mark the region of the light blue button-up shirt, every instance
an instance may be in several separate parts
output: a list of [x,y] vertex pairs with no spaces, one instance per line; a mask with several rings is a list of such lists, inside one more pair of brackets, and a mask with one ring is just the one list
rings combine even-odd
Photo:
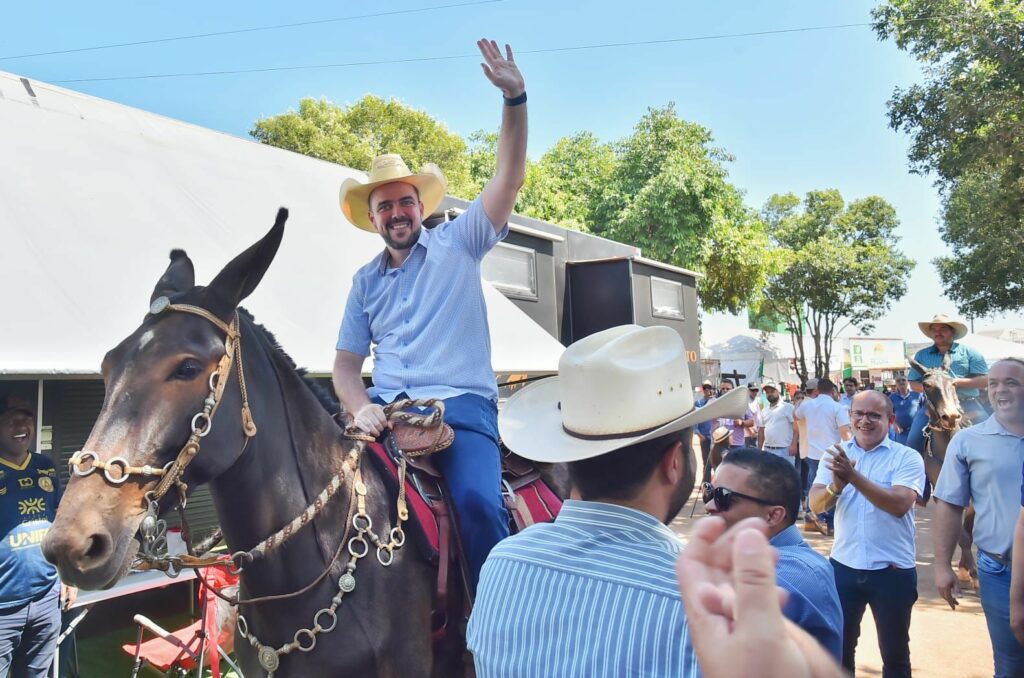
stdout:
[[533,678],[651,676],[693,677],[701,674],[688,634],[688,627],[676,581],[675,564],[683,544],[664,524],[645,512],[612,504],[567,500],[553,523],[537,524],[499,543],[491,552],[483,568],[466,638],[480,678],[509,677]]
[[[987,363],[981,353],[974,349],[954,341],[949,350],[951,357],[949,372],[952,377],[959,378],[987,375],[989,370]],[[933,345],[920,350],[913,356],[919,363],[928,368],[941,367],[944,355],[938,351],[937,347]],[[976,388],[957,388],[958,397],[976,397],[980,394],[980,390]],[[922,381],[923,375],[911,366],[907,376],[910,381]]]
[[1007,556],[1012,550],[1014,531],[1018,516],[1017,491],[1020,480],[1018,474],[1024,462],[1024,437],[1011,433],[993,415],[983,422],[961,431],[953,437],[948,447],[934,493],[937,498],[954,505],[964,507],[973,500],[976,512],[973,536],[978,548],[996,554]]
[[[835,525],[835,537],[831,557],[840,563],[854,569],[869,570],[885,569],[891,565],[904,569],[916,567],[914,507],[901,517],[893,516],[875,505],[849,483],[840,494],[836,504]],[[920,454],[913,449],[887,438],[869,452],[859,446],[855,438],[842,444],[848,457],[856,463],[856,470],[872,481],[886,489],[896,486],[908,487],[921,495],[925,478],[924,463]],[[828,485],[834,478],[826,463],[820,463],[814,483]]]
[[776,570],[778,585],[790,593],[783,612],[785,616],[813,636],[840,663],[842,658],[843,615],[831,564],[805,541],[795,525],[791,525],[770,540],[770,544],[777,549],[779,556]]
[[463,214],[432,229],[423,228],[405,263],[398,269],[388,268],[388,250],[356,272],[339,332],[336,348],[366,357],[373,346],[373,386],[367,391],[389,403],[404,391],[411,398],[450,398],[470,392],[497,401],[497,388],[492,366],[489,330],[481,279],[480,261],[508,232],[508,224],[497,234],[478,197]]

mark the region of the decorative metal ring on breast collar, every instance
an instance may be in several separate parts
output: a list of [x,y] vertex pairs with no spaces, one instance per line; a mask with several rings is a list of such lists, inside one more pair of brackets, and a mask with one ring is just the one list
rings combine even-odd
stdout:
[[[333,631],[337,623],[337,615],[335,611],[329,608],[324,608],[317,612],[313,619],[314,625],[320,628],[320,632],[327,633]],[[320,620],[322,615],[327,615],[330,619],[330,626],[324,626]]]
[[[316,647],[316,638],[313,632],[309,629],[299,629],[294,635],[293,641],[297,649],[303,652],[310,652]],[[304,646],[302,643],[302,638],[308,638],[308,645]]]
[[[382,545],[377,548],[377,558],[383,567],[388,567],[394,562],[394,552],[387,546]],[[385,558],[384,554],[388,554]]]

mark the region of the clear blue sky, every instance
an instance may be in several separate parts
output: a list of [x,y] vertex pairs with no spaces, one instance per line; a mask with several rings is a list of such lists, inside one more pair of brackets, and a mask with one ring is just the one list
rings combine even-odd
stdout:
[[[867,22],[874,2],[864,0],[712,3],[687,0],[552,2],[548,0],[503,0],[491,3],[267,31],[59,55],[0,60],[0,69],[49,83],[80,78],[376,61],[473,54],[477,37],[492,37],[517,49],[530,96],[531,156],[536,158],[558,138],[585,129],[608,141],[627,135],[646,108],[674,101],[681,116],[711,128],[718,144],[736,157],[730,168],[732,181],[745,191],[748,204],[759,207],[770,194],[836,187],[850,200],[877,193],[898,209],[903,250],[918,262],[907,296],[877,325],[875,335],[917,338],[915,321],[954,307],[943,296],[931,259],[946,252],[936,230],[940,201],[930,179],[907,172],[906,139],[888,128],[885,104],[894,89],[923,79],[918,65],[890,43],[879,42],[868,27],[529,55],[530,50],[621,42],[645,41]],[[477,58],[202,77],[67,83],[65,87],[245,137],[255,118],[282,113],[307,95],[350,104],[367,93],[396,98],[430,113],[460,134],[497,126],[502,102],[480,71]],[[45,3],[17,3],[4,9],[7,28],[0,56],[463,3],[469,0],[390,0],[376,3],[184,2],[75,3],[59,0]],[[1024,327],[1024,315],[976,320],[977,328],[1006,324]],[[707,322],[742,327],[744,320],[712,315]]]

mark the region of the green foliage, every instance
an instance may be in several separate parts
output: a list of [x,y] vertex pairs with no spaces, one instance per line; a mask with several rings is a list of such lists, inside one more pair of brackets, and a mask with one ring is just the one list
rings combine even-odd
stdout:
[[[615,143],[603,143],[593,133],[583,132],[560,139],[535,162],[528,161],[524,184],[515,209],[519,213],[638,246],[646,257],[706,273],[698,288],[704,310],[736,312],[757,301],[774,261],[764,220],[743,204],[742,193],[728,181],[726,165],[733,158],[713,144],[709,129],[679,118],[672,103],[662,108],[649,109],[628,137]],[[400,153],[413,170],[433,161],[445,171],[452,195],[475,198],[494,174],[498,134],[480,130],[469,136],[468,143],[423,112],[414,110],[398,102],[369,95],[349,107],[340,107],[325,100],[303,99],[298,110],[258,120],[250,134],[258,141],[366,171],[373,157],[384,152]]]
[[703,272],[707,275],[698,288],[703,308],[710,311],[726,310],[735,313],[757,297],[769,265],[763,224],[742,203],[742,193],[728,182],[725,164],[733,159],[726,152],[712,145],[712,135],[707,128],[679,118],[672,103],[662,108],[652,108],[640,119],[632,134],[614,145],[615,161],[599,197],[593,203],[589,221],[592,232],[640,247],[646,257]]
[[833,338],[851,324],[866,333],[872,330],[871,321],[878,319],[905,293],[914,262],[897,249],[898,238],[894,233],[899,223],[894,208],[880,197],[873,196],[846,204],[838,190],[830,189],[808,193],[802,203],[794,194],[774,195],[767,201],[762,213],[774,251],[776,270],[769,278],[761,309],[785,317],[790,331],[796,336],[798,372],[804,380],[811,374],[801,341],[806,334],[814,343],[813,376],[827,375]]
[[[1020,280],[1020,274],[994,260],[995,272],[979,252],[998,253],[1014,233],[1003,233],[1002,227],[1018,233],[1024,213],[1024,44],[1024,2],[1005,0],[891,0],[874,11],[876,32],[914,55],[925,66],[926,83],[896,91],[888,105],[891,127],[911,133],[910,163],[914,172],[934,173],[945,198],[943,237],[956,256],[937,260],[936,267],[961,311],[972,315],[1024,307],[1024,287],[1017,285],[1005,290],[1008,280]],[[972,208],[968,205],[982,206],[982,195],[989,209]],[[994,272],[1010,275],[1007,280],[998,279]]]
[[475,197],[465,141],[425,112],[413,109],[394,99],[387,100],[368,94],[364,98],[348,107],[341,107],[326,100],[302,99],[298,110],[258,120],[249,134],[257,141],[366,171],[374,157],[383,153],[399,153],[414,172],[430,161],[441,167],[449,183],[449,193],[462,197]]
[[[956,256],[937,258],[935,264],[950,297],[961,301],[958,305],[965,314],[975,317],[1002,310],[1018,308],[1024,303],[1024,268],[1021,264],[1021,253],[1024,249],[1024,219],[1015,216],[1011,210],[995,207],[1004,199],[1003,178],[997,170],[989,173],[968,173],[957,182],[945,203],[941,236],[954,250]],[[1017,190],[1024,191],[1023,184]]]

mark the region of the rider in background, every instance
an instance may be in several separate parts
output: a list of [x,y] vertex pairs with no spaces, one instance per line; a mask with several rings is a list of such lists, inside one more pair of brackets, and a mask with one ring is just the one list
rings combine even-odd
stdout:
[[[919,322],[918,326],[925,335],[933,340],[934,344],[917,352],[913,358],[927,368],[941,367],[946,354],[950,355],[949,373],[953,380],[961,406],[968,420],[977,422],[989,415],[979,400],[980,390],[987,386],[988,365],[982,355],[976,350],[956,341],[968,334],[967,326],[944,314],[940,314],[928,321]],[[928,421],[928,407],[919,407],[906,437],[906,445],[920,452],[924,452],[924,428]],[[923,375],[912,366],[907,376],[912,390],[923,394]]]
[[[421,224],[442,202],[447,188],[439,169],[432,165],[413,175],[399,156],[391,154],[375,157],[366,184],[350,179],[341,186],[341,207],[350,223],[381,236],[386,245],[382,253],[355,273],[338,338],[332,381],[346,411],[354,416],[354,426],[378,436],[389,425],[381,405],[403,398],[445,400],[445,420],[456,431],[453,446],[431,457],[445,478],[457,513],[473,589],[490,548],[509,534],[508,515],[500,491],[501,476],[497,424],[497,386],[491,363],[490,340],[479,262],[509,232],[507,223],[524,180],[527,136],[526,86],[507,44],[504,56],[494,41],[482,40],[477,43],[484,60],[483,73],[505,95],[494,176],[462,215],[427,231]],[[362,380],[362,365],[374,346],[373,386],[367,391]]]

